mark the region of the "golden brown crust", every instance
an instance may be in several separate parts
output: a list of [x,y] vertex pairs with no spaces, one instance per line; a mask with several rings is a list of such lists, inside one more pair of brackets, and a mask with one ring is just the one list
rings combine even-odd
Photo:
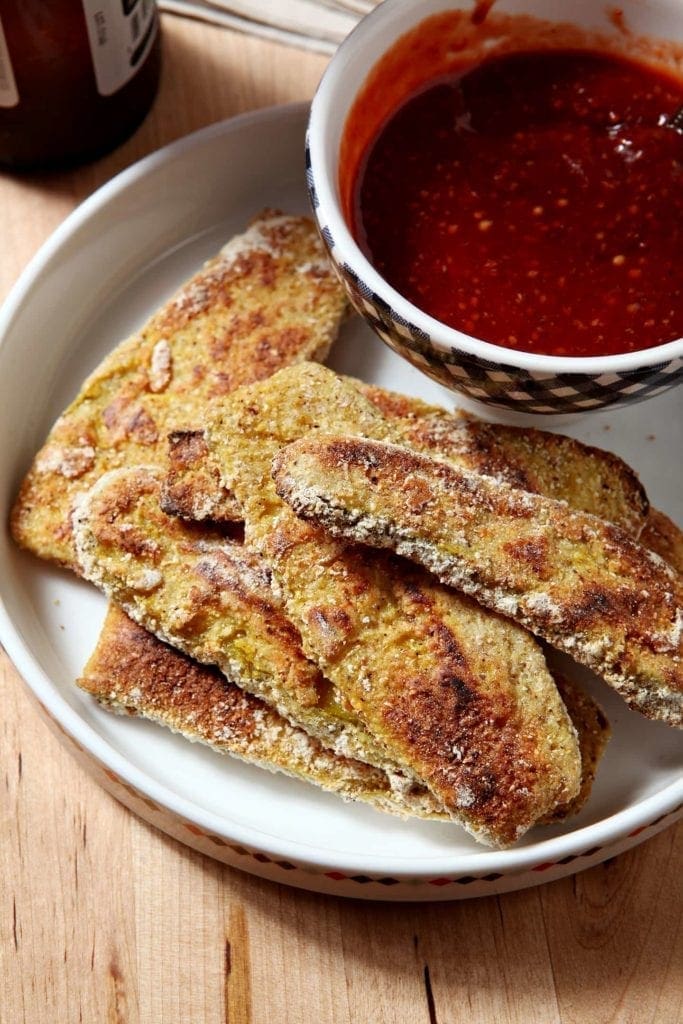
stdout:
[[221,485],[219,468],[209,456],[203,430],[173,431],[168,438],[168,468],[160,496],[161,507],[169,515],[176,516],[197,522],[232,522],[241,520],[241,510],[233,495]]
[[257,553],[215,531],[166,516],[159,507],[160,471],[148,466],[110,471],[79,501],[74,512],[74,537],[83,574],[123,608],[129,616],[165,642],[204,663],[217,665],[228,678],[277,709],[279,713],[338,753],[360,759],[387,770],[401,786],[411,787],[400,766],[385,752],[351,711],[336,704],[332,685],[303,653],[299,632],[284,614],[279,593],[272,585],[269,567]]
[[683,582],[664,561],[636,543],[621,530],[593,516],[569,510],[566,505],[417,454],[404,447],[349,437],[303,439],[279,454],[273,467],[278,491],[298,513],[352,540],[391,548],[432,570],[443,582],[473,596],[483,604],[510,617],[597,671],[634,707],[649,717],[683,725]]
[[481,610],[473,602],[451,592],[405,564],[328,539],[323,532],[299,522],[277,498],[270,480],[270,460],[282,445],[313,430],[344,425],[347,429],[383,435],[393,429],[354,388],[321,367],[306,365],[279,372],[271,380],[242,390],[229,398],[207,432],[208,446],[222,469],[222,481],[243,505],[247,540],[265,556],[282,587],[288,615],[300,630],[305,649],[336,686],[347,710],[361,720],[395,760],[408,767],[477,838],[496,845],[508,845],[560,801],[567,802],[578,790],[580,767],[576,737],[539,649],[527,633]]
[[591,696],[572,680],[553,672],[553,677],[578,735],[581,758],[581,783],[579,791],[574,799],[563,805],[559,805],[544,819],[542,823],[556,823],[576,814],[585,806],[591,793],[598,766],[611,735],[611,728],[602,708]]
[[173,430],[203,423],[208,406],[239,385],[263,378],[292,361],[325,357],[345,310],[345,299],[310,219],[284,216],[267,211],[257,217],[248,231],[234,239],[149,320],[140,332],[117,347],[91,375],[72,404],[58,420],[30,468],[11,515],[13,538],[37,555],[75,569],[69,517],[73,501],[109,469],[130,464],[166,464],[166,435]]
[[680,574],[683,574],[683,532],[667,515],[651,507],[643,532],[639,540],[643,546],[659,555]]
[[[266,770],[284,773],[340,795],[343,799],[366,801],[384,812],[437,819],[447,818],[419,788],[393,789],[391,779],[381,770],[354,759],[337,755],[289,722],[268,705],[235,685],[214,667],[202,665],[159,640],[128,617],[119,607],[110,603],[97,646],[77,684],[105,707],[117,713],[143,717],[172,730],[190,741],[204,743],[220,754],[228,754]],[[587,799],[609,730],[601,711],[592,699],[575,685],[554,676],[578,734],[582,756],[582,782],[579,796],[570,805],[558,806],[547,820],[555,822],[577,812]]]
[[397,421],[403,444],[463,468],[493,477],[514,487],[566,502],[572,508],[590,513],[612,522],[637,538],[646,522],[648,503],[644,489],[634,471],[615,455],[565,436],[531,428],[521,428],[489,423],[461,414],[451,414],[417,400],[392,393],[377,387],[356,382],[361,391],[386,418]]
[[83,574],[107,592],[136,622],[150,622],[161,639],[207,663],[219,664],[218,656],[222,650],[222,669],[235,668],[231,676],[244,685],[248,672],[258,676],[278,675],[302,706],[315,705],[323,683],[319,671],[303,656],[297,631],[283,615],[265,563],[240,544],[225,538],[217,530],[195,529],[165,515],[158,506],[160,472],[148,466],[110,471],[79,501],[74,512],[74,537]]
[[159,641],[112,604],[109,608],[98,646],[84,669],[79,685],[106,707],[123,714],[140,715],[183,735],[187,739],[203,743],[220,753],[226,753],[270,771],[282,772],[319,786],[346,799],[361,800],[396,814],[446,817],[431,808],[419,792],[397,792],[384,772],[358,761],[334,754],[313,737],[292,725],[269,706],[236,686],[216,669],[198,663]]

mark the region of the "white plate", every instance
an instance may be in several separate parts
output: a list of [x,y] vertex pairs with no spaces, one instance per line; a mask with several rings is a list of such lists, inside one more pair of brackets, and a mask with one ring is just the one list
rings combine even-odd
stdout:
[[[380,899],[452,899],[520,888],[582,869],[628,848],[672,822],[683,805],[683,747],[681,734],[629,712],[618,698],[597,680],[588,682],[607,710],[615,732],[587,808],[568,825],[534,830],[513,850],[498,852],[478,847],[458,826],[396,820],[360,805],[346,804],[307,785],[226,759],[143,721],[120,718],[103,711],[72,684],[96,642],[106,601],[86,584],[15,549],[5,530],[0,541],[0,638],[47,715],[77,755],[116,796],[148,820],[197,849],[256,874],[317,891]],[[136,328],[195,268],[264,205],[299,213],[306,209],[303,168],[304,105],[260,111],[205,129],[149,157],[108,183],[71,215],[40,251],[15,287],[0,316],[0,438],[0,504],[4,523],[21,477],[52,422],[107,351]],[[674,391],[629,410],[586,417],[570,431],[583,440],[610,448],[637,466],[655,504],[683,520],[678,466],[683,443],[682,391]],[[456,400],[389,351],[358,319],[347,325],[331,363],[337,369],[450,406]]]

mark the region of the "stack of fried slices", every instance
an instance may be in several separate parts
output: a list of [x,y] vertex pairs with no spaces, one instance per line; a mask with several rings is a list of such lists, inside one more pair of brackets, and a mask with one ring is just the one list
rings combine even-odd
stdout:
[[107,357],[54,427],[24,481],[12,514],[12,533],[20,545],[91,580],[112,599],[102,634],[78,684],[111,710],[144,716],[216,749],[400,815],[453,820],[484,844],[506,848],[535,824],[564,819],[584,805],[610,731],[601,709],[576,684],[551,673],[539,637],[595,669],[643,714],[681,726],[683,701],[681,657],[683,540],[675,525],[649,507],[636,475],[616,457],[559,435],[485,424],[336,374],[321,366],[345,314],[345,300],[310,221],[266,211],[214,258],[140,331]]

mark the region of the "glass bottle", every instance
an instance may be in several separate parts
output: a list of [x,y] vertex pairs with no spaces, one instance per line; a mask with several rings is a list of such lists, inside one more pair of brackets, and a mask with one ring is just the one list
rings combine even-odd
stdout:
[[0,164],[17,168],[44,168],[83,162],[109,151],[131,134],[149,110],[158,86],[160,55],[158,16],[154,0],[0,0]]

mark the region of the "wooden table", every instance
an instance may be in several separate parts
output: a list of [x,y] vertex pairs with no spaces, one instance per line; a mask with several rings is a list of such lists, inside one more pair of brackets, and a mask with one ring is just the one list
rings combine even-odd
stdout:
[[[176,1024],[332,1024],[491,1024],[562,1024],[617,1022],[664,1024],[683,1021],[683,916],[682,911],[683,823],[631,852],[572,878],[515,894],[450,904],[380,905],[312,895],[257,879],[222,866],[188,850],[133,816],[85,775],[42,723],[7,657],[0,650],[0,810],[0,1024],[101,1024]],[[164,25],[165,65],[160,93],[152,113],[135,136],[113,154],[90,166],[52,177],[0,178],[0,292],[4,296],[31,255],[74,205],[122,168],[161,145],[196,128],[251,108],[310,97],[325,65],[324,58],[167,16]]]

